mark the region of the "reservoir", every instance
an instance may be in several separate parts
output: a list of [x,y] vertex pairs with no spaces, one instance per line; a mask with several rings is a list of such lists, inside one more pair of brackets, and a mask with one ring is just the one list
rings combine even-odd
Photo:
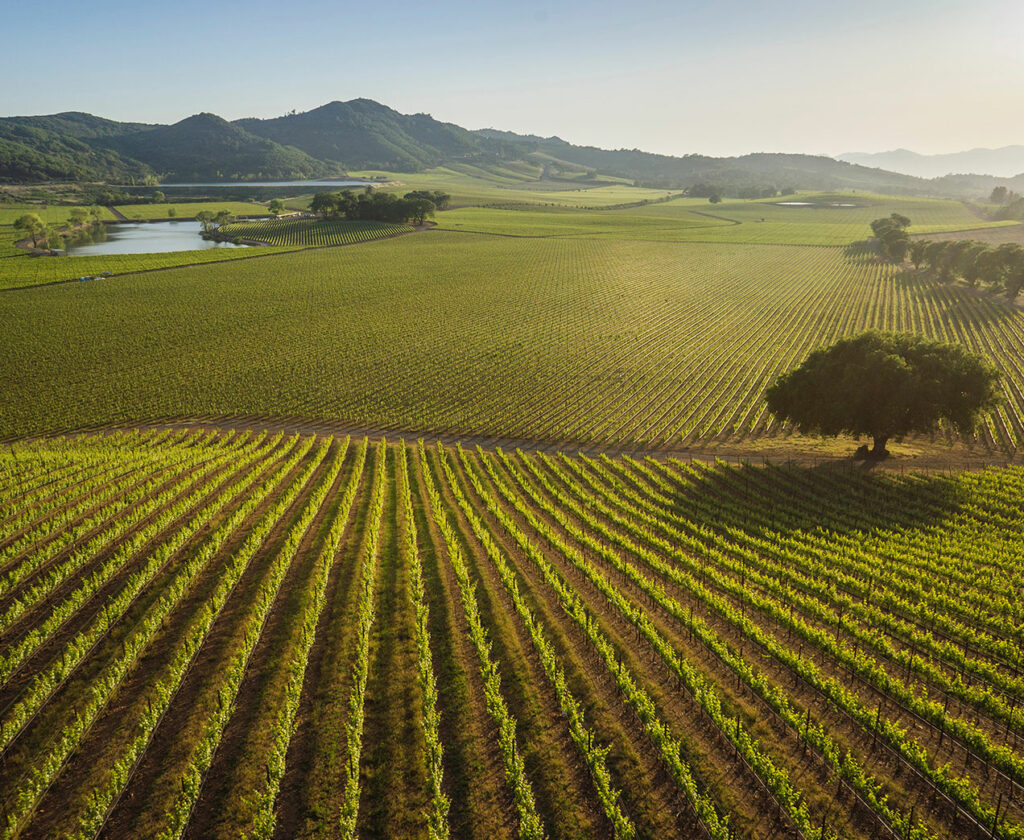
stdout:
[[227,242],[223,243],[205,240],[200,235],[202,226],[200,222],[192,220],[106,224],[101,228],[90,231],[91,237],[76,243],[68,243],[66,253],[71,256],[119,254],[158,253],[215,248],[228,248],[247,247]]

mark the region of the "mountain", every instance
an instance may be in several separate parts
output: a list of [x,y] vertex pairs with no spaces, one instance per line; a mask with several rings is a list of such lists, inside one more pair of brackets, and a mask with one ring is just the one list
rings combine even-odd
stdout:
[[574,165],[606,174],[627,178],[654,186],[682,188],[701,182],[723,189],[739,190],[773,185],[779,188],[895,190],[915,192],[926,192],[929,185],[919,179],[860,166],[826,157],[800,154],[757,153],[736,157],[718,158],[695,154],[679,157],[654,154],[633,149],[607,150],[589,146],[576,146],[557,137],[543,138],[530,135],[526,136],[485,128],[477,133],[489,139],[503,141],[506,146],[518,146],[521,150],[558,163]]
[[314,178],[339,173],[336,168],[301,151],[252,134],[214,114],[200,113],[172,125],[102,137],[96,140],[96,144],[115,151],[125,157],[140,161],[162,175],[162,181],[173,182],[200,180],[232,180],[249,178],[282,179]]
[[[347,170],[419,171],[435,166],[468,163],[483,167],[523,162],[549,180],[591,178],[596,174],[618,176],[646,185],[680,189],[696,188],[738,196],[753,196],[780,189],[845,189],[975,197],[992,190],[993,178],[983,175],[930,180],[851,161],[811,155],[758,153],[723,159],[695,154],[678,157],[654,154],[634,149],[609,150],[572,144],[560,138],[518,134],[492,129],[472,131],[424,114],[406,115],[369,99],[356,99],[346,102],[335,101],[309,111],[270,119],[247,118],[229,122],[211,113],[200,113],[171,125],[118,122],[75,111],[45,116],[0,118],[0,182],[28,182],[68,180],[129,184],[154,176],[167,183],[194,181],[292,180],[341,175]],[[919,156],[902,150],[893,166],[909,167]]]
[[383,169],[393,171],[414,171],[439,165],[450,159],[475,155],[487,144],[467,130],[453,124],[440,122],[425,114],[405,115],[369,99],[357,99],[347,102],[335,101],[307,112],[270,119],[242,119],[233,123],[255,135],[300,149],[313,157],[338,163],[350,169]]
[[73,127],[73,122],[52,118],[29,118],[24,122],[17,122],[18,118],[0,119],[0,182],[86,181],[103,181],[117,183],[127,183],[153,173],[146,165],[138,161],[130,160],[109,149],[95,148],[75,134],[83,129]]
[[978,148],[967,151],[945,154],[925,155],[904,149],[878,153],[848,153],[839,155],[838,159],[866,166],[874,167],[924,178],[935,178],[953,174],[963,174],[967,173],[1005,178],[1024,174],[1024,145],[1015,145],[994,149]]

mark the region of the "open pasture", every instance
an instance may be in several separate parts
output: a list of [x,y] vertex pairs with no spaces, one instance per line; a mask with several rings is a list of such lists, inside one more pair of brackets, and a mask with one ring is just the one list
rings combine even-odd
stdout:
[[932,475],[492,452],[308,436],[180,429],[24,442],[0,453],[0,797],[4,838],[182,837],[622,838],[979,840],[1024,837],[1024,736],[1021,621],[1024,470]]

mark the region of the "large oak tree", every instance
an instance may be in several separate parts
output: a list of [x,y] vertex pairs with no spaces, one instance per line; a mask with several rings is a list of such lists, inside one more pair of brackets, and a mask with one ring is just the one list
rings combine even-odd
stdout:
[[872,457],[885,457],[887,440],[907,434],[932,432],[941,420],[965,435],[974,430],[980,413],[997,405],[998,372],[986,361],[960,346],[932,341],[910,334],[893,334],[870,331],[811,353],[801,366],[781,376],[767,391],[768,408],[777,417],[791,422],[802,432],[833,436],[844,432],[856,436],[866,435],[873,438]]

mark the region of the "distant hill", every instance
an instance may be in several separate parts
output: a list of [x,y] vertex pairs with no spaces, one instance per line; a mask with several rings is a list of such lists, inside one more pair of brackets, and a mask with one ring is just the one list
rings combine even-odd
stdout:
[[154,173],[142,162],[127,159],[112,150],[92,147],[87,138],[101,137],[99,124],[110,122],[93,117],[89,118],[97,121],[97,127],[90,129],[83,120],[66,119],[69,115],[58,115],[51,117],[0,119],[0,182],[91,181],[102,181],[114,183],[127,183]]
[[726,189],[774,185],[778,188],[896,190],[903,192],[925,192],[928,186],[919,179],[863,167],[822,156],[794,154],[756,153],[738,157],[718,158],[695,154],[679,157],[660,155],[634,149],[606,150],[594,147],[573,145],[557,137],[546,138],[516,135],[510,132],[487,129],[476,132],[487,138],[562,162],[569,163],[606,174],[624,177],[658,186],[685,187],[700,182]]
[[232,180],[249,178],[292,179],[314,178],[339,173],[339,168],[314,158],[302,151],[255,135],[213,114],[201,113],[171,125],[98,138],[94,144],[116,151],[125,157],[141,161],[163,177],[168,182],[202,180]]
[[[355,99],[270,119],[247,118],[229,122],[211,113],[197,114],[172,125],[118,122],[75,111],[45,116],[0,118],[0,182],[95,181],[127,185],[155,175],[163,182],[301,179],[340,175],[349,170],[419,171],[442,164],[471,163],[484,167],[525,161],[546,179],[579,179],[608,174],[644,185],[749,196],[789,189],[835,189],[979,197],[996,184],[986,175],[928,180],[905,173],[822,156],[760,153],[722,159],[698,154],[675,157],[629,149],[609,150],[572,144],[557,137],[541,137],[491,129],[472,131],[424,114],[405,115],[369,99]],[[899,153],[902,161],[914,153]]]
[[923,178],[936,178],[953,174],[968,174],[987,175],[1002,178],[1010,178],[1024,173],[1024,145],[1014,145],[995,149],[978,148],[967,151],[945,154],[925,155],[904,149],[878,153],[850,153],[839,155],[838,159],[866,166],[870,166]]
[[448,159],[472,156],[480,152],[486,144],[469,131],[453,124],[440,122],[425,114],[403,115],[390,108],[368,99],[357,99],[347,102],[335,101],[310,111],[271,119],[241,119],[234,124],[258,136],[295,147],[316,158],[339,163],[350,169],[382,169],[394,171],[414,171],[442,164]]

